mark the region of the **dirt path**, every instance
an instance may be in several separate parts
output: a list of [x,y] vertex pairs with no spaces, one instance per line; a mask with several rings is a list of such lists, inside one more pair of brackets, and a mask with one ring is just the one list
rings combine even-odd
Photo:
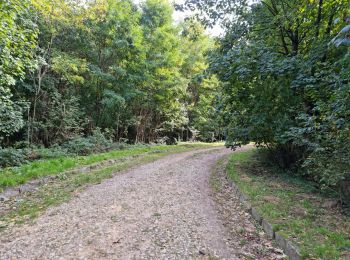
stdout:
[[0,239],[0,259],[203,259],[236,259],[243,258],[239,246],[239,242],[241,238],[232,236],[225,226],[224,220],[219,216],[219,211],[212,197],[209,182],[210,170],[218,159],[231,152],[227,149],[215,149],[205,152],[193,151],[166,157],[155,162],[144,165],[128,171],[102,183],[89,188],[69,202],[48,210],[31,225],[24,225],[7,231]]

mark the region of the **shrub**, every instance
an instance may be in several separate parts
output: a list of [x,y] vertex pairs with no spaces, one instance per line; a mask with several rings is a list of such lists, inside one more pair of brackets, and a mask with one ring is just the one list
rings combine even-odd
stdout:
[[128,144],[123,142],[119,142],[117,143],[112,143],[109,148],[109,149],[118,150],[122,150],[127,148],[131,146],[131,145]]
[[47,159],[61,157],[66,156],[71,154],[65,149],[64,148],[57,145],[55,145],[49,148],[39,148],[35,149],[36,154],[38,155],[38,159]]
[[90,142],[89,138],[79,136],[75,138],[70,140],[62,145],[62,147],[68,151],[68,153],[72,154],[81,155],[86,155],[92,153],[94,149],[94,144]]
[[2,148],[0,150],[0,167],[17,166],[27,161],[26,160],[28,155],[28,150],[26,149],[3,148]]
[[92,153],[105,151],[111,148],[112,147],[112,143],[111,141],[106,139],[99,129],[96,129],[91,136],[85,137],[79,136],[75,138],[70,140],[62,145],[62,149],[66,149],[67,152],[71,154],[82,155],[87,155]]

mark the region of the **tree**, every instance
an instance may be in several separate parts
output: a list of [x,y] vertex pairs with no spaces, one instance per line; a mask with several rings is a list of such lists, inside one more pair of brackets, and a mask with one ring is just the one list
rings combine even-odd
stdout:
[[0,30],[0,143],[6,135],[8,136],[22,128],[24,124],[22,116],[22,111],[25,107],[22,101],[18,100],[13,100],[12,95],[13,88],[17,80],[23,79],[26,69],[32,68],[34,64],[31,50],[35,47],[37,34],[36,27],[32,20],[33,15],[29,1],[3,0],[0,4],[1,29]]
[[214,141],[223,138],[220,110],[218,106],[218,100],[220,97],[220,84],[216,77],[207,73],[208,65],[208,60],[207,56],[210,51],[214,49],[214,41],[206,34],[203,26],[198,22],[192,19],[185,22],[182,26],[182,41],[184,60],[181,71],[181,74],[186,78],[187,84],[186,96],[184,101],[188,115],[188,123],[184,139],[195,138],[205,141]]
[[[31,144],[49,147],[55,144],[63,145],[75,139],[79,140],[95,133],[97,129],[114,141],[143,142],[158,142],[166,140],[173,142],[184,137],[184,129],[196,129],[200,131],[200,139],[213,140],[217,137],[216,124],[216,111],[213,107],[218,96],[216,90],[219,83],[215,77],[206,77],[205,72],[208,66],[205,54],[213,45],[199,24],[191,23],[183,26],[173,24],[172,15],[173,9],[167,0],[147,0],[139,6],[128,0],[104,0],[92,1],[70,0],[31,0],[28,22],[37,28],[37,38],[32,47],[26,49],[31,56],[33,68],[21,71],[22,80],[11,87],[13,95],[11,99],[8,89],[4,90],[4,98],[2,104],[12,107],[6,119],[18,125],[2,126],[9,136],[8,145],[24,139],[28,135]],[[21,111],[14,102],[23,101],[28,103],[28,113],[24,119]],[[12,68],[8,68],[7,73],[16,73]],[[18,58],[24,65],[25,59]],[[19,129],[26,124],[27,129]],[[14,15],[19,12],[13,9]]]
[[180,101],[185,92],[185,87],[184,80],[180,72],[182,61],[178,28],[174,27],[172,23],[172,9],[167,0],[148,0],[142,6],[142,14],[141,23],[143,27],[144,46],[145,50],[144,70],[143,71],[144,79],[139,89],[144,94],[137,100],[138,104],[134,113],[138,115],[136,129],[136,141],[145,141],[154,140],[163,135],[168,135],[186,123],[186,117],[183,105]]
[[[220,46],[212,57],[210,69],[224,84],[223,102],[228,135],[227,145],[234,147],[253,141],[269,149],[274,161],[278,162],[280,166],[287,168],[295,167],[314,180],[323,188],[334,188],[338,190],[342,181],[347,178],[349,165],[347,159],[349,155],[348,115],[350,111],[348,105],[349,72],[348,51],[345,46],[348,42],[348,28],[346,18],[349,11],[349,2],[345,0],[336,1],[266,0],[249,5],[247,1],[209,0],[187,0],[188,8],[199,8],[204,15],[203,20],[209,24],[223,18],[226,34],[219,40]],[[339,48],[330,43],[331,39]]]

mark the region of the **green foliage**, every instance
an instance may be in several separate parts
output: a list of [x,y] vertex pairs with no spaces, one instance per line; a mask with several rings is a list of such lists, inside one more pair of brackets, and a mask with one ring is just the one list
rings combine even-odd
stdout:
[[[77,153],[91,152],[96,145],[89,139],[95,129],[100,128],[115,142],[126,141],[130,143],[149,142],[156,142],[163,139],[174,140],[195,138],[191,131],[200,131],[200,139],[213,140],[214,131],[205,127],[207,115],[211,117],[208,122],[214,121],[216,111],[211,109],[218,84],[215,79],[204,80],[204,70],[208,67],[205,54],[212,46],[202,27],[197,23],[190,23],[175,25],[172,18],[173,8],[167,0],[149,0],[137,5],[131,0],[112,0],[90,1],[82,5],[76,1],[60,0],[30,0],[24,1],[8,0],[1,3],[0,9],[4,24],[0,39],[1,52],[0,75],[0,107],[1,115],[0,134],[6,147],[20,140],[26,140],[29,144],[49,147],[56,144],[64,144],[70,147],[77,145]],[[76,136],[86,136],[77,139]]]
[[1,30],[0,31],[0,86],[9,86],[15,84],[16,79],[23,77],[26,67],[30,65],[32,61],[31,51],[35,46],[36,32],[35,25],[32,21],[32,17],[33,15],[30,8],[30,2],[26,0],[22,1],[12,0],[5,0],[0,3]]
[[0,167],[18,166],[26,162],[27,155],[27,151],[23,149],[7,148],[3,148],[5,149],[0,149]]
[[87,137],[81,137],[83,136],[73,138],[73,139],[68,141],[68,142],[62,144],[62,148],[67,150],[68,154],[83,155],[87,155],[89,154],[101,152],[107,150],[111,148],[112,144],[111,140],[107,140],[103,134],[101,133],[100,129],[97,128],[97,129],[93,131],[93,134]]
[[187,0],[187,7],[198,7],[204,15],[202,19],[210,23],[222,18],[226,29],[224,37],[219,40],[220,47],[211,56],[211,70],[223,83],[223,112],[228,134],[227,145],[235,147],[252,141],[269,148],[272,160],[284,168],[298,168],[307,177],[317,182],[320,188],[328,188],[339,189],[343,181],[349,178],[349,111],[349,51],[346,47],[349,40],[349,27],[346,15],[349,11],[349,4],[348,0],[332,1],[305,1],[265,0],[251,4],[244,0],[231,1],[225,0],[216,1],[208,0]]
[[21,129],[24,125],[22,116],[23,102],[20,100],[13,100],[11,90],[11,88],[16,84],[16,80],[23,78],[26,69],[32,67],[33,63],[31,50],[35,49],[36,37],[37,36],[35,25],[32,21],[33,15],[29,6],[30,2],[26,0],[25,1],[9,0],[5,0],[0,2],[0,91],[0,142],[4,138]]
[[8,136],[20,130],[24,126],[24,122],[22,116],[22,111],[23,107],[20,102],[16,102],[11,99],[12,95],[9,88],[0,85],[0,143],[5,136]]
[[[200,9],[199,16],[207,26],[218,20],[226,29],[225,35],[216,43],[207,36],[202,25],[193,19],[176,26],[172,21],[173,8],[167,0],[148,0],[139,5],[130,0],[112,0],[89,1],[82,5],[76,1],[56,0],[5,0],[0,3],[1,28],[0,33],[0,137],[2,147],[8,147],[19,141],[26,141],[28,145],[44,146],[63,145],[68,153],[85,154],[106,149],[113,143],[167,142],[174,143],[178,140],[198,139],[208,141],[227,139],[227,145],[235,147],[253,141],[259,145],[267,146],[274,161],[284,168],[298,167],[308,177],[318,182],[321,188],[336,188],[349,178],[349,95],[349,22],[346,17],[349,7],[347,0],[330,1],[266,0],[252,4],[246,0],[186,0],[187,7]],[[97,140],[95,129],[100,129],[108,138]]]
[[[306,125],[313,124],[314,131],[310,138],[314,148],[305,161],[303,165],[307,174],[311,176],[321,184],[323,188],[331,187],[336,189],[340,183],[345,180],[346,182],[350,177],[349,169],[350,165],[349,159],[350,153],[350,147],[349,132],[350,126],[349,122],[350,118],[350,84],[342,85],[335,89],[329,101],[325,102],[319,102],[318,106],[314,109],[323,117],[311,117]],[[344,198],[345,202],[349,203],[348,198]]]
[[203,26],[199,23],[192,20],[188,20],[183,25],[182,33],[183,39],[183,44],[184,62],[182,68],[182,74],[186,76],[187,80],[187,85],[186,96],[184,98],[187,110],[189,123],[190,138],[210,142],[217,140],[221,140],[223,136],[222,126],[223,124],[220,117],[221,113],[219,106],[220,94],[220,83],[215,76],[209,75],[206,70],[208,69],[207,54],[210,50],[214,48],[214,41],[206,37]]

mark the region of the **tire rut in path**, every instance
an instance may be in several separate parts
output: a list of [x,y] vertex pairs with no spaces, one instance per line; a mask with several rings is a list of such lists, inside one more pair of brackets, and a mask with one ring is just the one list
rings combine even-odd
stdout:
[[211,259],[215,257],[222,259],[238,259],[237,250],[231,247],[229,242],[230,238],[217,214],[213,201],[210,195],[209,178],[211,168],[219,158],[231,152],[227,149],[212,149],[204,151],[193,151],[166,157],[154,162],[124,172],[98,185],[91,186],[68,202],[48,210],[31,225],[24,225],[5,232],[0,239],[0,259],[159,259]]

